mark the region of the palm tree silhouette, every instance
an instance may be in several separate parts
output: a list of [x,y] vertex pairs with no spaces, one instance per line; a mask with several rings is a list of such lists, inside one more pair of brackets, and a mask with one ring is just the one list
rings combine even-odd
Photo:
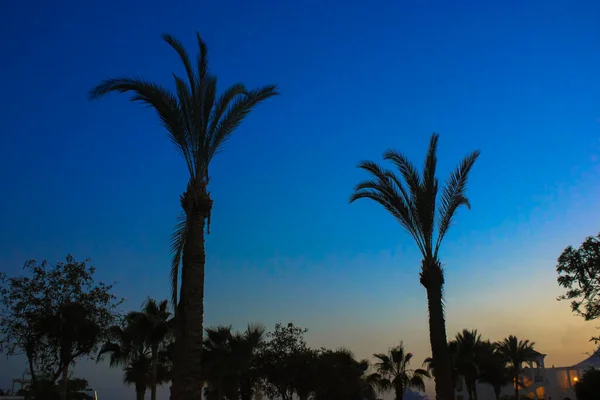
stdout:
[[499,353],[493,344],[488,341],[483,341],[480,346],[479,362],[478,363],[479,371],[478,382],[487,383],[492,387],[497,400],[500,400],[500,394],[503,386],[510,383],[511,379],[510,379],[504,358]]
[[[441,192],[441,197],[438,202],[438,181],[436,177],[438,135],[434,133],[431,137],[422,176],[415,166],[403,155],[393,150],[384,152],[383,159],[392,161],[398,169],[401,177],[371,161],[363,161],[358,164],[359,168],[366,171],[371,175],[371,179],[361,182],[356,186],[350,202],[365,198],[371,199],[380,204],[393,216],[415,241],[423,257],[421,265],[420,281],[427,291],[431,348],[436,367],[434,371],[437,399],[450,400],[454,398],[450,357],[448,353],[443,300],[444,272],[438,256],[441,243],[452,224],[455,213],[462,206],[470,207],[466,192],[469,173],[479,155],[479,151],[474,151],[465,158],[451,174]],[[437,227],[437,238],[435,233]]]
[[511,368],[512,379],[514,383],[515,394],[515,398],[519,400],[519,391],[521,384],[520,378],[522,371],[522,363],[529,362],[536,360],[538,354],[534,349],[535,343],[531,342],[528,340],[519,340],[516,336],[510,335],[509,337],[498,343],[496,345],[497,350],[505,362],[509,363]]
[[397,346],[390,349],[387,354],[374,354],[374,357],[378,360],[375,365],[377,372],[370,375],[369,380],[373,382],[383,392],[394,390],[396,400],[403,400],[405,394],[408,389],[412,388],[423,391],[425,390],[424,379],[430,377],[427,371],[422,369],[411,370],[409,367],[414,354],[406,352],[402,342]]
[[144,329],[143,325],[139,324],[137,319],[130,314],[125,317],[123,324],[110,327],[109,332],[111,339],[102,346],[97,357],[97,361],[101,360],[105,354],[110,354],[109,365],[112,367],[122,366],[124,369],[124,382],[135,386],[137,400],[143,400],[145,396],[146,388],[150,386],[155,382],[161,383],[168,380],[168,375],[167,366],[162,362],[158,363],[156,378],[154,378],[153,373],[152,350],[147,338],[147,333]]
[[469,399],[470,400],[477,400],[476,384],[479,371],[478,365],[482,342],[480,333],[479,335],[476,329],[471,331],[470,330],[464,329],[463,331],[458,333],[455,338],[456,344],[456,350],[455,363],[458,374],[464,377]]
[[154,299],[148,298],[143,307],[141,312],[131,312],[129,315],[130,318],[135,319],[146,336],[146,339],[151,350],[151,362],[152,366],[151,383],[151,400],[156,400],[156,394],[159,354],[162,346],[166,345],[166,341],[171,333],[171,322],[170,320],[171,314],[168,310],[168,301],[164,300],[159,303]]
[[[179,199],[183,210],[173,234],[171,244],[173,255],[171,270],[172,300],[175,310],[175,356],[171,393],[174,400],[195,400],[202,395],[201,369],[204,307],[205,255],[204,236],[206,228],[210,229],[210,216],[213,202],[208,191],[210,162],[248,114],[257,104],[277,94],[276,85],[269,85],[250,91],[241,84],[233,84],[217,98],[217,78],[209,72],[207,46],[197,33],[199,52],[195,70],[183,45],[171,35],[163,35],[163,39],[177,52],[183,64],[188,82],[174,74],[175,86],[174,92],[158,84],[140,78],[122,77],[105,80],[91,90],[89,96],[93,99],[101,97],[111,92],[133,93],[131,100],[151,106],[158,115],[177,151],[183,156],[189,176],[187,187]],[[178,300],[178,284],[180,261],[181,265],[181,287]]]

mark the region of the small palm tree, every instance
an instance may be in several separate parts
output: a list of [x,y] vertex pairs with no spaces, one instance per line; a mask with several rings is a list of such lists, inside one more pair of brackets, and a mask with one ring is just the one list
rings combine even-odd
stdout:
[[500,400],[501,389],[511,381],[508,371],[506,367],[506,363],[493,344],[488,341],[483,341],[480,346],[478,365],[479,372],[478,381],[484,383],[488,384],[492,387],[497,400]]
[[[175,86],[174,92],[158,84],[138,78],[124,77],[105,80],[90,91],[90,99],[98,98],[112,92],[133,94],[132,100],[151,106],[157,113],[169,137],[184,160],[189,174],[187,187],[180,199],[183,211],[172,238],[173,259],[171,268],[172,300],[176,311],[174,372],[171,390],[173,400],[194,400],[202,396],[201,368],[203,329],[205,261],[204,230],[210,227],[210,216],[213,202],[208,191],[210,163],[243,120],[256,105],[277,94],[276,86],[272,85],[249,91],[241,84],[234,84],[217,97],[217,78],[209,72],[207,46],[197,33],[199,53],[195,70],[183,45],[171,35],[163,35],[163,39],[177,52],[183,64],[188,82],[174,74]],[[181,265],[181,288],[178,301],[178,284],[180,261]]]
[[458,374],[464,377],[468,395],[470,400],[477,400],[476,384],[479,371],[478,366],[479,355],[481,348],[481,335],[478,334],[477,330],[471,330],[464,329],[463,331],[457,334],[455,339],[456,343],[456,367]]
[[124,383],[135,385],[136,397],[139,400],[143,400],[145,395],[146,389],[150,384],[151,380],[151,351],[147,344],[145,333],[135,321],[127,316],[122,326],[114,326],[109,329],[111,340],[105,343],[101,348],[97,358],[97,362],[101,360],[105,354],[110,354],[109,363],[110,367],[122,366],[124,369]]
[[[383,159],[392,161],[399,170],[401,178],[371,161],[362,161],[357,166],[368,172],[372,178],[357,185],[350,201],[365,198],[373,200],[384,207],[414,239],[423,257],[421,265],[420,280],[427,292],[429,315],[430,340],[433,357],[436,361],[435,378],[437,399],[450,400],[454,398],[450,359],[448,354],[443,302],[444,273],[438,256],[441,244],[452,223],[456,210],[462,206],[470,207],[466,192],[469,173],[479,155],[479,151],[475,151],[465,157],[451,175],[441,193],[441,199],[438,199],[438,181],[436,177],[438,135],[434,133],[431,137],[422,176],[417,169],[404,155],[392,150],[385,151]],[[435,234],[437,226],[437,238]]]
[[512,377],[514,384],[515,394],[515,398],[519,400],[519,390],[521,385],[522,363],[529,362],[536,360],[538,354],[534,349],[535,343],[531,342],[528,340],[520,340],[515,336],[511,335],[500,342],[496,343],[496,347],[498,354],[502,357],[504,361],[510,364]]
[[132,361],[124,367],[123,382],[129,385],[134,385],[136,392],[136,400],[144,400],[145,398],[146,389],[150,384],[152,379],[151,374],[151,359],[147,355]]
[[237,332],[232,335],[230,339],[230,345],[234,361],[234,365],[238,382],[237,384],[240,394],[240,400],[251,400],[253,396],[259,380],[260,376],[256,363],[256,359],[259,348],[265,338],[265,327],[260,324],[250,324],[244,333]]
[[223,400],[226,392],[230,392],[235,382],[235,368],[234,363],[235,359],[232,353],[231,345],[231,341],[233,337],[231,326],[218,326],[206,329],[206,336],[204,342],[203,377],[208,386],[206,392],[210,394],[210,397],[219,400]]
[[384,392],[394,390],[396,400],[403,400],[406,391],[410,388],[416,389],[421,391],[425,390],[424,379],[430,377],[429,373],[425,370],[421,369],[412,370],[409,367],[413,354],[405,351],[402,341],[398,346],[390,349],[387,354],[373,354],[377,361],[375,365],[377,372],[370,375],[370,380],[376,382],[380,390]]
[[159,303],[152,298],[148,298],[143,307],[141,312],[131,312],[129,317],[135,319],[137,324],[140,324],[141,328],[145,334],[151,350],[152,375],[151,376],[151,400],[156,400],[156,391],[158,379],[158,372],[159,352],[161,348],[167,345],[167,341],[171,332],[170,318],[171,314],[168,310],[168,301],[164,300]]

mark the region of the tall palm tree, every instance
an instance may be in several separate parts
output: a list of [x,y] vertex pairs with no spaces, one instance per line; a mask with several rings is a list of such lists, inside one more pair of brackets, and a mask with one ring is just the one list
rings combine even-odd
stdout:
[[[441,192],[441,198],[438,202],[438,181],[436,177],[438,135],[434,133],[431,137],[422,175],[417,169],[404,155],[393,150],[384,152],[383,159],[392,161],[399,171],[401,177],[371,161],[362,161],[357,166],[368,172],[372,178],[357,185],[349,202],[364,198],[370,199],[380,204],[393,216],[415,241],[423,257],[421,265],[420,281],[427,291],[429,317],[430,339],[433,357],[436,361],[435,376],[437,400],[450,400],[454,398],[449,354],[448,354],[443,302],[444,273],[438,254],[442,241],[450,227],[457,209],[463,206],[470,207],[466,192],[469,173],[479,155],[479,151],[474,151],[466,157],[451,174]],[[437,226],[437,238],[435,234]]]
[[[202,396],[201,367],[203,331],[205,262],[204,230],[210,227],[210,216],[213,202],[208,191],[210,162],[248,114],[257,104],[277,94],[276,85],[269,85],[251,91],[238,83],[228,88],[217,98],[217,78],[209,72],[207,46],[197,33],[199,52],[195,69],[183,45],[171,35],[163,35],[163,39],[177,52],[183,64],[188,81],[174,74],[175,86],[174,92],[159,84],[133,77],[122,77],[105,80],[90,91],[90,99],[99,98],[111,92],[132,93],[132,101],[137,101],[150,106],[155,110],[175,147],[184,158],[189,176],[187,187],[179,199],[183,210],[172,237],[173,260],[171,269],[172,297],[176,317],[175,332],[176,345],[171,393],[174,400],[194,400]],[[180,261],[181,265],[181,285],[178,302],[178,284]]]
[[493,344],[488,341],[483,341],[480,346],[479,358],[478,362],[479,372],[478,381],[492,386],[496,399],[496,400],[500,400],[501,389],[511,381],[508,371],[506,367],[506,363]]
[[521,385],[522,363],[529,362],[536,360],[538,354],[534,349],[535,343],[531,342],[528,340],[519,340],[516,336],[510,335],[509,337],[497,343],[496,348],[498,352],[505,362],[509,363],[515,390],[515,399],[519,399],[519,390]]
[[[449,355],[451,367],[452,385],[452,389],[454,393],[456,385],[460,376],[457,371],[456,365],[457,349],[458,345],[456,340],[452,340],[448,343],[447,350]],[[435,376],[436,364],[432,357],[428,357],[424,360],[423,365],[426,369],[431,375]]]
[[421,369],[417,369],[413,370],[409,368],[410,362],[413,356],[411,352],[406,352],[402,342],[397,346],[390,349],[387,354],[373,354],[377,361],[375,365],[377,372],[371,375],[371,380],[377,382],[377,386],[383,391],[394,390],[396,400],[403,400],[405,394],[408,388],[413,388],[421,391],[425,391],[424,379],[430,377],[428,371]]
[[156,400],[156,393],[159,355],[160,348],[167,345],[167,340],[170,334],[171,327],[170,324],[170,318],[171,314],[168,310],[168,301],[164,300],[159,303],[154,299],[148,298],[143,307],[141,312],[134,312],[130,313],[130,318],[136,319],[141,328],[145,334],[151,350],[152,375],[151,376],[151,400]]
[[458,374],[464,377],[465,383],[470,400],[477,400],[476,384],[479,371],[478,366],[479,354],[481,350],[481,335],[475,330],[469,330],[465,329],[457,334],[455,340],[457,345],[456,348],[456,367]]

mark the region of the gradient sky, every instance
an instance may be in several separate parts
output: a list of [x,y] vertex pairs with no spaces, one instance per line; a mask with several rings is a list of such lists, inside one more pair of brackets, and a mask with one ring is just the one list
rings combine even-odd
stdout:
[[[209,45],[212,70],[218,75],[221,88],[240,80],[249,86],[279,83],[282,95],[257,107],[212,166],[211,192],[215,202],[207,248],[206,324],[244,325],[255,320],[268,324],[291,321],[310,329],[308,340],[313,346],[350,347],[360,358],[384,350],[402,340],[415,353],[416,367],[429,353],[425,292],[418,282],[419,255],[411,240],[382,208],[368,201],[347,204],[354,184],[365,177],[354,165],[361,159],[379,160],[384,149],[395,148],[421,164],[432,131],[440,132],[439,172],[442,179],[463,156],[478,147],[482,152],[470,180],[471,211],[461,210],[440,254],[447,273],[447,326],[450,337],[463,328],[478,328],[483,335],[496,341],[512,333],[534,341],[551,366],[574,363],[585,357],[594,326],[571,314],[568,304],[556,302],[555,260],[566,245],[576,245],[600,229],[599,193],[600,148],[600,4],[592,0],[576,2],[556,1],[265,1],[37,1],[4,2],[0,14],[2,92],[0,110],[2,120],[0,222],[0,270],[16,275],[26,259],[58,261],[71,252],[77,259],[92,258],[101,280],[118,282],[116,292],[127,298],[127,308],[138,308],[147,296],[169,297],[169,236],[179,210],[178,199],[186,183],[186,170],[151,111],[116,94],[90,103],[86,92],[102,79],[124,74],[139,75],[171,86],[171,71],[183,72],[176,56],[159,36],[171,32],[195,53],[195,31],[199,31]],[[89,379],[102,397],[132,398],[134,389],[122,389],[119,370],[83,362],[76,373]],[[19,360],[0,361],[0,388],[23,369]]]

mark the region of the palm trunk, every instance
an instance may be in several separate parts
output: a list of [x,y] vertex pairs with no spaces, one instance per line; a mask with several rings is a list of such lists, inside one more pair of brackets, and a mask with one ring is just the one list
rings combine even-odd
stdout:
[[141,383],[143,384],[136,384],[136,400],[144,400],[145,398],[146,387],[145,383]]
[[176,314],[176,354],[171,392],[171,400],[197,400],[202,398],[202,389],[203,385],[201,364],[202,358],[204,299],[205,260],[204,234],[205,222],[210,212],[212,202],[206,190],[206,184],[198,186],[190,184],[181,199],[182,206],[189,222],[183,251],[181,273],[181,292]]
[[60,400],[66,400],[67,398],[68,378],[68,370],[69,364],[64,364],[62,371],[62,381],[60,387]]
[[467,387],[469,400],[477,400],[476,391],[476,383],[471,380],[469,380],[466,384]]
[[395,389],[395,400],[403,400],[404,396],[404,387],[398,386],[396,386]]
[[[514,379],[515,389],[515,400],[519,400],[519,373],[517,372],[516,371]],[[518,371],[517,369],[514,370]]]
[[442,292],[444,280],[442,271],[438,261],[434,259],[428,262],[424,259],[421,277],[421,282],[427,291],[428,306],[429,312],[429,320],[430,340],[432,351],[432,356],[436,366],[434,370],[436,397],[437,400],[454,400],[454,395],[450,355],[448,349],[443,306],[443,297]]
[[151,400],[156,400],[157,377],[157,365],[158,353],[158,349],[156,345],[152,345],[152,366],[151,387]]
[[494,391],[496,399],[496,400],[500,400],[501,387],[494,387]]

